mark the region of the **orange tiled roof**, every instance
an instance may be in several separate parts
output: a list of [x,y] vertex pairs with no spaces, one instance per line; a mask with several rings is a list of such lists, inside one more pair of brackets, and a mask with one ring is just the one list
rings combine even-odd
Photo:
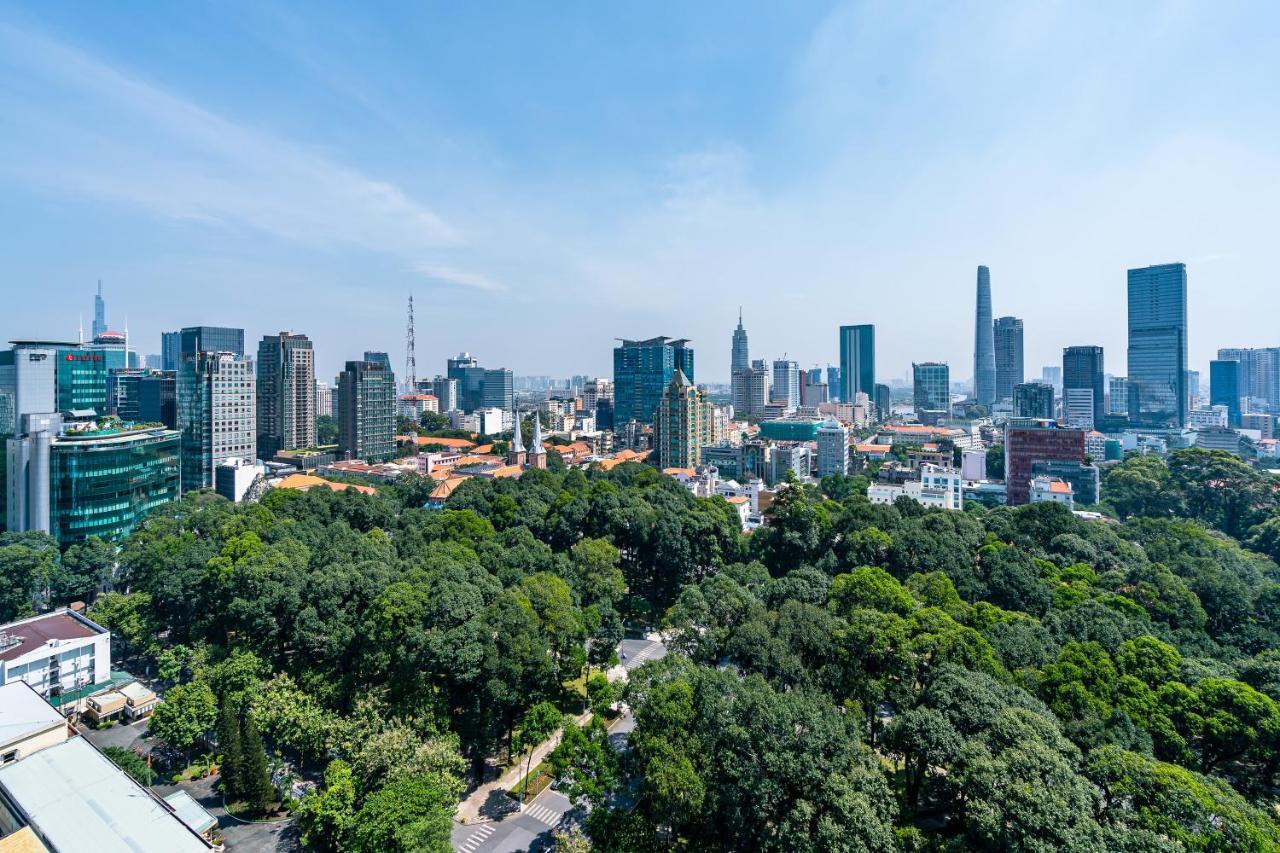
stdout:
[[683,474],[683,475],[691,477],[696,475],[696,469],[691,467],[668,467],[663,469],[663,473],[669,475]]
[[[434,444],[450,448],[461,449],[470,449],[476,446],[476,442],[465,439],[439,437],[421,436],[417,436],[417,444],[421,446]],[[405,442],[411,438],[406,435],[401,435],[396,437],[398,442]]]
[[430,495],[430,499],[441,500],[445,500],[464,482],[469,478],[462,477],[449,477],[449,478],[439,482]]
[[303,474],[292,474],[287,476],[278,484],[279,488],[307,491],[318,486],[326,487],[334,491],[344,491],[348,489],[354,489],[365,494],[375,494],[377,489],[367,486],[333,482],[316,476]]

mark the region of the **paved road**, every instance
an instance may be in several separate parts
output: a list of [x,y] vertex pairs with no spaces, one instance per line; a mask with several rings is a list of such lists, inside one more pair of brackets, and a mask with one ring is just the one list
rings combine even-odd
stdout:
[[552,842],[551,831],[559,825],[565,813],[571,809],[571,803],[566,797],[548,788],[522,809],[500,821],[487,823],[455,826],[452,835],[453,849],[459,853],[512,853],[516,851],[537,850],[549,847]]
[[623,667],[628,670],[634,669],[649,660],[659,659],[666,654],[666,648],[657,638],[657,634],[651,634],[645,639],[624,639],[620,645],[620,659],[625,653],[625,658],[622,662]]

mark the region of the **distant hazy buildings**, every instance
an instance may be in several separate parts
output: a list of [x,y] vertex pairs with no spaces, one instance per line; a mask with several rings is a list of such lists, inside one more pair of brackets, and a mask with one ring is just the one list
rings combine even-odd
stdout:
[[1273,413],[1280,412],[1280,348],[1224,348],[1218,350],[1218,360],[1231,360],[1239,362],[1241,371],[1240,380],[1240,397],[1250,400],[1250,405]]
[[[514,400],[513,372],[504,368],[491,369],[481,367],[477,359],[465,352],[447,362],[447,377],[456,383],[456,407],[467,414],[482,409],[497,408],[507,412],[512,408]],[[443,412],[451,409],[442,407]]]
[[1002,317],[994,320],[995,380],[995,399],[999,401],[1012,399],[1014,387],[1024,382],[1024,324],[1022,319],[1014,317]]
[[991,294],[989,268],[980,265],[977,269],[977,282],[975,326],[974,375],[974,398],[979,404],[989,406],[996,400],[996,373]]
[[1109,394],[1107,410],[1107,414],[1119,416],[1127,415],[1129,398],[1128,381],[1126,377],[1112,377],[1109,384]]
[[1105,393],[1104,358],[1103,348],[1099,346],[1071,346],[1063,350],[1063,403],[1064,417],[1070,425],[1093,429],[1104,413]]
[[1178,428],[1187,423],[1187,397],[1185,384],[1187,368],[1187,280],[1185,264],[1175,263],[1128,270],[1128,344],[1129,420],[1136,425],[1157,428]]
[[283,332],[263,337],[258,346],[256,400],[257,436],[258,452],[266,459],[272,459],[278,451],[311,447],[316,444],[316,385],[312,342],[305,335]]
[[395,377],[387,361],[376,359],[360,361],[347,361],[337,380],[339,441],[338,451],[341,458],[348,458],[373,463],[389,461],[395,456],[396,390]]
[[620,339],[620,345],[614,348],[614,377],[615,421],[620,423],[633,419],[641,423],[651,423],[665,390],[679,371],[688,383],[695,382],[694,352],[687,339],[673,339],[660,336],[644,340]]
[[870,324],[841,326],[839,332],[840,356],[840,368],[839,399],[843,401],[852,401],[858,391],[873,396],[875,381],[875,326]]

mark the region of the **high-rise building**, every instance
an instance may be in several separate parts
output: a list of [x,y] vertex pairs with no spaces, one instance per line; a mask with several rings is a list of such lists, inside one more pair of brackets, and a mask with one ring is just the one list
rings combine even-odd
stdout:
[[138,418],[140,423],[150,424],[159,423],[170,429],[178,429],[176,385],[176,373],[172,371],[150,371],[139,378],[137,382]]
[[124,423],[134,424],[139,422],[138,386],[141,378],[149,372],[140,368],[121,368],[108,371],[106,379],[106,396],[104,413],[118,417]]
[[181,331],[162,332],[161,351],[161,369],[176,371],[181,361]]
[[257,459],[255,404],[256,380],[253,361],[233,353],[196,351],[192,356],[184,355],[176,380],[178,427],[182,435],[182,488],[184,492],[209,487],[213,484],[214,471],[218,464],[234,459],[252,462]]
[[273,459],[278,451],[312,447],[316,444],[316,386],[312,341],[305,335],[283,331],[276,334],[264,336],[258,346],[256,395],[257,451],[266,459]]
[[12,341],[12,349],[0,353],[0,391],[12,400],[12,418],[0,426],[0,434],[15,434],[20,427],[24,415],[58,412],[58,379],[57,360],[59,349],[76,348],[76,344],[52,341]]
[[[238,356],[244,356],[244,330],[235,328],[210,326],[185,327],[176,333],[168,333],[162,342],[164,345],[165,369],[177,370],[182,360],[190,357],[198,352],[226,352]],[[176,335],[177,346],[175,362],[169,363],[171,340],[167,335]]]
[[123,335],[108,331],[91,343],[65,346],[58,349],[56,358],[57,408],[53,411],[92,411],[99,414],[107,413],[107,392],[108,376],[111,371],[136,367],[136,354],[129,353]]
[[1200,373],[1196,370],[1188,370],[1186,373],[1186,391],[1188,403],[1188,412],[1192,409],[1199,408],[1200,390]]
[[112,427],[95,421],[65,425],[60,415],[48,414],[25,417],[24,435],[9,440],[7,450],[7,518],[10,531],[34,530],[51,533],[62,547],[96,536],[111,541],[125,538],[149,511],[177,499],[179,492],[179,433],[163,428]]
[[334,388],[322,380],[317,379],[315,385],[315,403],[316,417],[336,417]]
[[840,401],[853,401],[855,393],[862,392],[870,395],[874,393],[875,377],[875,327],[871,324],[841,326],[839,330],[840,358]]
[[996,374],[995,397],[997,401],[1012,399],[1014,387],[1024,381],[1024,324],[1022,319],[1014,317],[1001,317],[994,320],[994,332],[995,370]]
[[885,384],[875,384],[874,391],[873,401],[876,408],[877,418],[882,421],[889,419],[892,413],[892,395],[890,387]]
[[1185,264],[1175,263],[1128,270],[1128,343],[1129,419],[1136,426],[1159,428],[1179,428],[1187,423],[1187,396],[1185,388],[1187,365],[1187,280]]
[[582,396],[584,410],[595,413],[601,400],[613,401],[613,385],[611,380],[599,377],[595,377],[586,380],[583,384]]
[[848,473],[850,457],[849,448],[849,430],[833,419],[829,419],[819,427],[817,438],[817,473],[819,477],[837,474],[844,475]]
[[1245,384],[1241,362],[1234,360],[1212,360],[1210,364],[1210,406],[1223,406],[1227,407],[1228,427],[1237,428],[1241,425],[1242,405],[1242,388]]
[[828,395],[831,400],[840,400],[842,385],[842,378],[841,369],[837,366],[827,366],[826,371],[827,377]]
[[437,375],[430,382],[430,388],[425,390],[437,397],[439,412],[444,413],[459,409],[459,386],[457,380],[446,376]]
[[482,381],[482,408],[497,408],[507,412],[512,408],[514,400],[513,383],[513,374],[511,370],[503,368],[485,369]]
[[927,362],[925,363],[913,363],[913,396],[914,406],[918,419],[923,411],[950,413],[951,404],[949,367],[946,363]]
[[745,397],[740,411],[735,401],[735,413],[740,417],[750,417],[759,418],[764,416],[771,400],[771,376],[766,362],[760,358],[753,361],[750,367],[743,372],[744,379],[742,386]]
[[1086,430],[1066,427],[1048,420],[1031,422],[1011,422],[1005,430],[1005,465],[1007,504],[1013,506],[1030,503],[1030,484],[1034,475],[1033,467],[1036,463],[1055,462],[1084,462]]
[[801,384],[800,405],[806,407],[814,407],[829,401],[830,390],[824,380],[824,371],[819,367],[801,372]]
[[1043,382],[1019,383],[1014,388],[1012,399],[1013,403],[1013,414],[1015,418],[1053,419],[1055,407],[1055,394],[1053,386]]
[[770,401],[784,406],[788,409],[798,408],[800,404],[800,373],[798,363],[784,358],[773,360],[772,386]]
[[92,333],[94,340],[108,331],[105,315],[105,302],[103,297],[101,281],[99,281],[97,287],[97,291],[94,302],[94,318],[92,326]]
[[1105,394],[1104,359],[1103,347],[1098,346],[1074,346],[1063,349],[1063,396],[1064,418],[1071,425],[1093,429],[1104,413]]
[[1043,366],[1041,381],[1054,387],[1056,391],[1061,391],[1063,383],[1061,366]]
[[740,308],[738,325],[732,336],[730,381],[731,385],[731,399],[736,413],[740,415],[747,413],[747,408],[750,362],[747,332],[743,326],[741,308]]
[[980,265],[977,269],[976,308],[975,317],[974,382],[974,398],[979,404],[989,406],[996,400],[996,375],[990,279],[988,267]]
[[687,339],[673,339],[660,336],[644,340],[619,339],[621,344],[614,348],[615,421],[623,422],[633,419],[641,423],[651,423],[666,388],[671,384],[678,370],[690,384],[694,382],[694,352]]
[[655,413],[654,425],[654,441],[658,454],[660,467],[695,467],[700,464],[702,447],[711,443],[712,427],[712,405],[704,393],[687,379],[678,367],[671,381],[664,390]]
[[1110,381],[1107,411],[1107,415],[1127,415],[1128,407],[1128,381],[1126,377],[1112,377]]
[[1245,348],[1226,348],[1218,350],[1218,360],[1234,360],[1241,363],[1241,397],[1249,399],[1252,407],[1264,409],[1270,412],[1280,412],[1280,348],[1253,349]]
[[389,361],[379,360],[347,361],[337,380],[339,437],[338,452],[342,458],[358,459],[369,463],[386,462],[394,457],[397,389]]

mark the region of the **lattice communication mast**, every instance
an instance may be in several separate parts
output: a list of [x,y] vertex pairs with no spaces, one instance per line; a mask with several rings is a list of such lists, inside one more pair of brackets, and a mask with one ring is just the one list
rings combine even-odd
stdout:
[[417,394],[415,341],[414,316],[414,301],[411,293],[408,300],[408,313],[406,347],[406,377],[408,385],[406,393],[411,394]]

